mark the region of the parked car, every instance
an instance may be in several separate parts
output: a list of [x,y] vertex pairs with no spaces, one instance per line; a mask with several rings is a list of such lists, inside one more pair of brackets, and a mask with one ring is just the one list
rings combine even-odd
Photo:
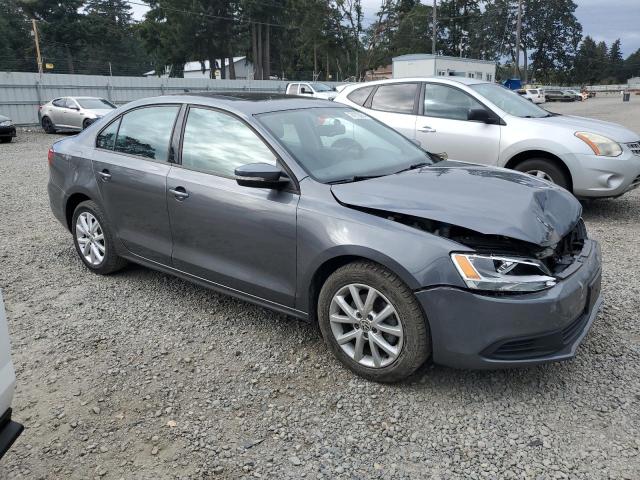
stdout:
[[50,133],[54,133],[60,129],[69,130],[80,131],[88,127],[92,122],[113,110],[117,107],[107,100],[102,98],[92,97],[59,97],[39,107],[39,116],[41,125],[45,132]]
[[48,188],[52,213],[71,233],[78,255],[89,270],[99,274],[116,272],[130,260],[284,313],[318,323],[328,347],[343,364],[365,378],[388,382],[404,379],[431,357],[435,363],[458,367],[489,368],[529,365],[572,358],[595,317],[600,303],[600,248],[586,233],[579,202],[566,190],[529,175],[480,165],[438,160],[398,133],[362,112],[332,102],[283,96],[247,94],[192,94],[139,100],[118,109],[78,135],[56,142],[49,152],[50,177]]
[[550,102],[554,101],[569,102],[577,101],[577,97],[573,94],[570,93],[566,90],[549,89],[545,89],[545,101]]
[[287,83],[286,94],[289,95],[299,95],[328,100],[332,100],[337,96],[337,92],[326,84],[317,82],[293,82],[288,84]]
[[10,344],[3,299],[1,290],[0,293],[0,460],[23,431],[23,426],[12,420],[12,411],[11,406],[15,388],[15,375],[10,353]]
[[5,116],[0,115],[0,143],[7,143],[11,142],[14,137],[16,137],[16,129],[11,119]]
[[588,95],[577,91],[575,90],[567,90],[568,93],[575,96],[576,101],[583,101],[587,99],[588,97]]
[[553,114],[525,100],[517,94],[499,85],[460,77],[426,79],[422,78],[378,81],[345,88],[335,100],[363,111],[392,127],[430,151],[446,153],[449,159],[499,166],[526,172],[557,184],[571,191],[578,197],[616,197],[640,185],[640,135],[616,124],[580,117]]
[[536,104],[540,104],[545,102],[544,90],[540,89],[521,89],[516,92],[524,98]]

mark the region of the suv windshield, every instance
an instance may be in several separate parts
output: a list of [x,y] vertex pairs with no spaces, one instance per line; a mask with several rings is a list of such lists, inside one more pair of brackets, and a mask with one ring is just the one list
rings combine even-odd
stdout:
[[333,89],[325,84],[321,83],[312,83],[311,85],[316,92],[332,91]]
[[374,176],[388,175],[404,170],[433,163],[429,154],[400,134],[363,113],[349,108],[311,108],[273,112],[257,115],[258,120],[270,131],[279,142],[315,180],[325,183],[331,183],[355,181]]
[[82,108],[89,109],[115,109],[116,107],[108,101],[104,99],[94,98],[79,98],[75,100]]
[[551,114],[528,100],[523,98],[516,93],[502,86],[489,83],[472,84],[470,87],[489,101],[507,113],[511,115],[523,118],[541,118],[551,116]]

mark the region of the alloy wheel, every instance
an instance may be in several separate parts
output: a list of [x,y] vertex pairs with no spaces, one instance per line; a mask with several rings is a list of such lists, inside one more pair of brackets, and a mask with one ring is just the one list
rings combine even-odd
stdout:
[[398,357],[402,350],[404,335],[402,323],[394,306],[382,293],[372,287],[362,284],[349,284],[339,289],[332,299],[329,313],[330,327],[336,341],[343,351],[353,360],[366,367],[377,368],[385,367],[393,363]]
[[550,182],[555,183],[552,177],[547,173],[541,170],[530,170],[525,172],[525,173]]
[[89,265],[98,266],[104,261],[106,251],[106,247],[103,229],[95,216],[89,212],[84,211],[77,217],[75,234],[79,249],[84,259]]

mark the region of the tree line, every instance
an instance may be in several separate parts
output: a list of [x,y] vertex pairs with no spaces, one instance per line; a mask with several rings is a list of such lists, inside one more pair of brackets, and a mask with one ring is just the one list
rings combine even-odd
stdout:
[[[360,0],[66,0],[3,0],[0,21],[0,71],[34,71],[36,67],[31,21],[36,19],[43,61],[52,73],[139,75],[150,70],[179,77],[187,61],[216,64],[225,78],[235,78],[233,63],[215,61],[245,55],[254,63],[254,78],[345,80],[361,79],[367,70],[390,64],[394,56],[410,53],[432,53],[433,9],[431,2],[422,3],[418,0],[383,0],[374,17],[365,17]],[[631,76],[640,75],[640,49],[626,59],[622,57],[620,39],[609,45],[584,35],[575,14],[576,6],[574,0],[523,0],[521,40],[517,47],[515,36],[518,2],[514,0],[439,0],[434,44],[438,54],[495,61],[498,66],[498,80],[518,75],[525,80],[541,83],[574,84],[621,83]],[[133,21],[132,5],[147,5],[149,10],[141,22]],[[519,74],[514,68],[518,48],[522,54]]]

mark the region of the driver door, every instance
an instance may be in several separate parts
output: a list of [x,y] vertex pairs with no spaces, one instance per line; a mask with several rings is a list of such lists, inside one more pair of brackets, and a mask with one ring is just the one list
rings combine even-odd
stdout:
[[184,129],[180,163],[172,167],[167,179],[167,200],[173,240],[172,262],[175,268],[217,284],[286,306],[293,307],[296,293],[296,215],[299,195],[295,189],[279,190],[239,186],[235,179],[235,168],[242,165],[261,162],[276,165],[279,161],[275,154],[247,124],[233,115],[206,107],[193,106],[189,108]]

